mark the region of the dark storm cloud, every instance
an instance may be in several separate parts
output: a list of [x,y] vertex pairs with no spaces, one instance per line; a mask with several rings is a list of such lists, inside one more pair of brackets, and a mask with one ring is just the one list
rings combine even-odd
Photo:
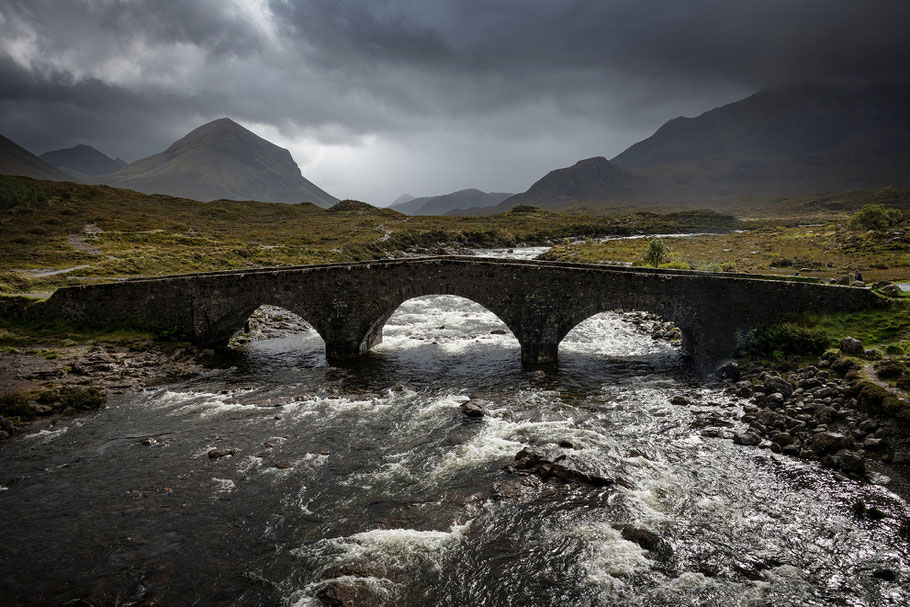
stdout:
[[[407,189],[420,194],[476,185],[490,189],[523,189],[544,171],[596,153],[611,156],[674,116],[696,114],[769,85],[791,81],[868,82],[910,79],[910,46],[905,41],[910,2],[837,0],[636,0],[359,0],[233,0],[96,0],[7,0],[0,7],[0,132],[37,152],[87,141],[130,160],[159,150],[197,124],[224,115],[279,133],[311,179],[328,181],[343,196],[348,188],[343,175],[358,171],[353,194],[379,199]],[[394,153],[402,156],[397,165],[387,157]]]

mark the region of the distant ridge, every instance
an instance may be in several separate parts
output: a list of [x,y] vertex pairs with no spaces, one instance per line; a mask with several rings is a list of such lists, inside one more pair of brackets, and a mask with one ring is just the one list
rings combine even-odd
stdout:
[[137,161],[108,176],[104,181],[111,186],[131,189],[146,193],[171,195],[205,201],[220,199],[292,203],[311,202],[325,208],[339,201],[302,176],[299,168],[288,151],[262,138],[226,117],[198,127],[163,152]]
[[573,207],[640,206],[675,203],[706,207],[717,199],[734,200],[744,197],[882,188],[890,185],[910,187],[910,84],[890,84],[860,87],[801,84],[765,89],[745,99],[708,111],[695,118],[675,118],[665,123],[653,135],[633,145],[609,161],[601,157],[584,160],[571,167],[551,171],[527,190],[488,210],[472,209],[472,214],[498,213],[521,203],[549,209],[568,209]]
[[403,193],[397,198],[389,205],[390,207],[408,202],[415,199],[415,197],[408,193]]
[[0,174],[22,176],[51,181],[73,181],[73,177],[64,171],[47,163],[9,139],[0,134]]
[[119,159],[115,160],[92,147],[84,144],[79,144],[74,147],[46,152],[39,157],[50,165],[78,174],[94,176],[112,173],[126,166],[125,162]]
[[866,86],[826,86],[814,84],[795,84],[760,91],[744,99],[706,112],[695,118],[678,117],[667,122],[648,138],[631,146],[611,161],[622,168],[644,167],[713,158],[769,158],[816,153],[873,137],[878,138],[910,131],[910,84]]
[[504,210],[519,205],[527,205],[545,208],[550,208],[580,203],[597,203],[610,200],[629,199],[637,197],[646,187],[646,179],[618,167],[603,157],[599,156],[579,161],[570,167],[553,170],[532,185],[527,192],[513,196],[502,203],[496,210]]
[[390,208],[396,211],[410,215],[441,215],[457,213],[458,210],[473,208],[485,208],[494,206],[513,195],[509,193],[487,193],[477,189],[470,188],[444,195],[413,198],[400,203],[393,204]]

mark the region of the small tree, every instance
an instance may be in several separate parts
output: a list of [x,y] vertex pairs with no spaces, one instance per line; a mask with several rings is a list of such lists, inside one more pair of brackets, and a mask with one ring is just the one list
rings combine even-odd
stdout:
[[861,230],[880,230],[889,228],[899,222],[902,218],[902,213],[899,209],[891,207],[885,207],[879,204],[868,204],[850,218],[848,225],[848,229]]
[[658,267],[663,263],[669,259],[669,249],[662,240],[658,238],[654,238],[650,242],[647,250],[645,254],[645,262],[654,267]]

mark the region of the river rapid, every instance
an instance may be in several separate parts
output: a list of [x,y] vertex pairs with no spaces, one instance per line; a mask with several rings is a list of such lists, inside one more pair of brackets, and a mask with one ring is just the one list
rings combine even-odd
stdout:
[[[908,505],[884,486],[841,480],[820,465],[701,435],[705,427],[739,428],[744,401],[695,380],[677,348],[646,335],[616,313],[598,315],[577,326],[560,346],[558,364],[541,372],[522,368],[518,343],[493,313],[454,295],[410,299],[388,320],[383,341],[362,362],[339,368],[329,367],[315,331],[250,342],[201,375],[115,401],[96,414],[60,421],[53,429],[17,436],[0,447],[0,605],[257,605],[318,606],[331,595],[354,597],[344,604],[413,606],[788,605],[910,605],[910,550],[904,528]],[[522,476],[504,469],[524,447],[557,449],[611,471],[621,483],[602,487]],[[884,512],[881,521],[857,516],[851,506],[859,500]],[[470,398],[483,403],[487,416],[467,418],[458,407]],[[670,397],[684,392],[692,405],[671,405]],[[234,449],[235,454],[210,459],[213,448]]]

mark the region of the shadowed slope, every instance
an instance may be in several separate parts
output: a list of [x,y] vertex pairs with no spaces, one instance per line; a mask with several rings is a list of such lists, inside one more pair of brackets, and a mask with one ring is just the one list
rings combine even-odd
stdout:
[[289,152],[258,136],[227,118],[222,118],[199,127],[161,153],[140,160],[114,173],[106,181],[109,185],[150,193],[164,194],[201,200],[227,199],[293,203],[311,202],[326,208],[338,200],[304,178]]

